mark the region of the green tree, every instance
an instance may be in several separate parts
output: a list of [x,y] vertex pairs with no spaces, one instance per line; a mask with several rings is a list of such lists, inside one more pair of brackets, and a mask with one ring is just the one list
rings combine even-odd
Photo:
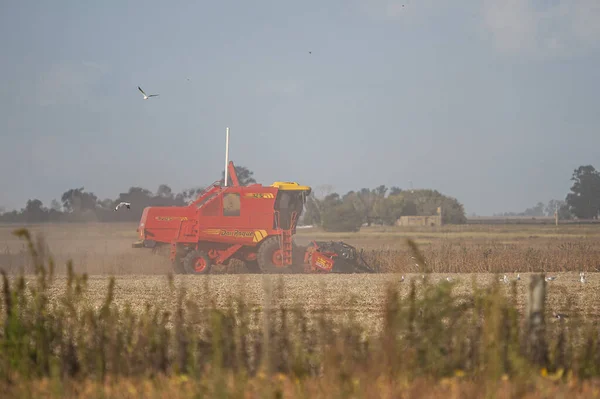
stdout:
[[205,188],[203,187],[194,187],[196,188],[185,189],[180,193],[175,196],[175,199],[183,203],[183,204],[187,204],[191,201],[195,200],[201,192],[203,192]]
[[362,214],[356,209],[355,205],[357,204],[354,192],[349,192],[342,197],[337,193],[332,193],[327,195],[322,199],[318,199],[315,195],[311,194],[307,199],[306,210],[303,221],[306,224],[310,224],[320,226],[326,231],[347,232],[358,231],[363,222]]
[[[243,166],[235,166],[235,171],[238,178],[239,183],[241,186],[245,186],[257,183],[253,176],[254,172]],[[225,177],[225,171],[222,171],[221,176],[221,184],[223,184]],[[232,185],[233,183],[230,176],[228,176],[228,185]]]
[[43,203],[39,199],[27,200],[25,209],[22,211],[25,217],[25,221],[29,223],[42,222],[46,221],[47,217],[47,210],[43,207]]
[[362,224],[362,216],[354,207],[350,202],[341,202],[326,208],[326,209],[322,216],[322,229],[329,232],[358,232]]
[[172,190],[169,186],[165,184],[160,184],[157,190],[157,196],[165,198],[173,198],[173,194]]
[[76,189],[71,189],[64,193],[61,197],[61,202],[62,200],[64,210],[69,213],[78,213],[86,211],[91,211],[95,210],[97,203],[97,197],[93,193],[85,192],[83,187]]
[[363,188],[357,192],[351,191],[344,196],[344,202],[348,201],[352,203],[356,211],[361,215],[363,223],[366,223],[369,227],[375,220],[381,220],[381,215],[378,215],[376,209],[381,210],[382,203],[385,198],[388,189],[385,185],[381,185],[373,189]]
[[62,210],[62,206],[60,202],[55,199],[54,198],[51,202],[51,204],[50,209],[55,211],[56,212],[61,212]]
[[558,215],[559,219],[571,219],[573,215],[572,214],[566,201],[560,200],[550,200],[547,205],[545,211],[547,216],[554,216],[555,211],[558,211]]
[[567,194],[566,201],[572,213],[579,219],[597,219],[600,209],[600,173],[591,165],[583,165],[574,171],[571,180],[574,182],[571,188],[571,192]]
[[401,216],[408,216],[417,215],[417,210],[416,205],[412,200],[408,199],[402,194],[399,193],[394,195],[390,195],[381,201],[379,201],[376,205],[375,213],[379,216],[384,224],[389,225],[394,225]]
[[538,202],[535,206],[531,208],[527,208],[523,213],[522,215],[525,216],[537,217],[541,217],[545,215],[544,211],[546,207],[542,202]]
[[321,226],[321,202],[312,192],[307,198],[305,206],[305,210],[303,214],[303,223],[307,225]]
[[437,214],[438,207],[442,207],[442,222],[445,224],[462,224],[466,223],[466,216],[463,205],[456,199],[442,194],[436,190],[423,189],[417,190],[406,191],[401,195],[404,195],[407,201],[413,202],[416,208],[416,215],[423,216],[433,215]]

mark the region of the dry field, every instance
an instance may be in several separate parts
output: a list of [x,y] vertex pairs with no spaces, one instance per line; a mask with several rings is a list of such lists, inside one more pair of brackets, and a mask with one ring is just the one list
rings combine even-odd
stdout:
[[[506,273],[511,280],[520,272],[521,278],[517,285],[519,310],[525,303],[529,273],[544,271],[558,276],[558,280],[548,283],[548,313],[581,311],[590,316],[596,316],[600,307],[600,252],[600,226],[572,226],[448,226],[441,228],[368,228],[354,234],[332,234],[309,230],[298,230],[297,241],[304,244],[311,240],[342,240],[364,249],[368,260],[380,266],[385,273],[370,275],[284,275],[285,297],[281,300],[290,305],[299,301],[312,310],[324,305],[332,311],[354,310],[367,325],[377,328],[381,319],[380,308],[387,284],[396,281],[404,274],[407,279],[404,283],[398,282],[402,295],[407,294],[409,277],[421,280],[420,270],[412,259],[405,238],[412,238],[417,242],[433,272],[430,277],[433,282],[452,278],[456,293],[462,294],[470,292],[473,283],[486,284],[499,277],[493,273]],[[42,232],[57,263],[57,288],[64,286],[64,267],[68,259],[73,259],[76,273],[88,273],[92,301],[98,304],[104,299],[109,275],[117,276],[114,299],[117,304],[129,303],[138,309],[150,302],[155,304],[168,301],[166,276],[171,270],[166,255],[154,254],[149,249],[134,249],[129,246],[135,239],[135,224],[63,224],[28,226],[33,234]],[[176,285],[183,284],[197,303],[205,302],[201,289],[206,282],[217,303],[224,304],[229,297],[243,292],[249,304],[259,306],[263,303],[265,276],[254,274],[216,274],[207,278],[200,276],[175,276]],[[18,226],[0,226],[0,265],[9,270],[15,270],[26,261],[25,243],[10,233]],[[579,283],[578,270],[587,271],[587,284]]]
[[[246,273],[203,276],[175,276],[171,281],[167,256],[129,247],[135,236],[135,225],[101,225],[55,225],[27,226],[34,235],[42,232],[58,267],[53,281],[48,281],[41,272],[24,282],[14,277],[22,265],[30,272],[29,255],[24,242],[11,234],[18,226],[0,226],[0,266],[12,274],[5,280],[0,312],[4,316],[0,350],[0,388],[10,397],[70,397],[76,395],[109,397],[117,395],[171,397],[297,397],[519,397],[580,397],[598,394],[600,371],[600,336],[597,323],[600,280],[600,232],[596,227],[511,226],[445,227],[441,229],[365,229],[359,233],[335,235],[301,229],[297,238],[302,244],[310,240],[340,239],[366,250],[366,256],[382,273],[346,275],[292,275],[277,277]],[[530,275],[534,272],[546,272],[559,277],[547,285],[545,332],[532,342],[522,323]],[[406,238],[415,239],[431,272],[423,280],[421,269],[412,257]],[[66,260],[73,259],[76,273],[87,273],[87,280],[67,275]],[[585,269],[589,280],[583,285],[578,280],[578,272]],[[513,283],[502,284],[497,273],[506,273]],[[553,312],[567,313],[568,319],[552,318]],[[498,283],[489,290],[479,290],[493,282]],[[187,295],[179,298],[180,287],[184,287]],[[232,296],[242,300],[228,304]]]
[[[365,251],[370,261],[381,267],[382,271],[401,273],[419,273],[410,257],[410,252],[405,242],[406,238],[412,238],[423,252],[432,271],[446,273],[496,272],[500,273],[535,272],[600,271],[600,225],[564,226],[507,226],[446,226],[439,228],[364,228],[358,233],[326,233],[309,229],[299,229],[296,238],[297,242],[305,244],[312,240],[342,240]],[[170,271],[170,265],[165,256],[152,254],[150,250],[130,248],[130,244],[136,240],[136,224],[54,224],[25,226],[34,234],[43,233],[58,264],[62,265],[71,258],[77,266],[77,271],[95,275],[164,275]],[[0,263],[7,268],[17,267],[26,258],[24,242],[11,234],[21,225],[0,225]]]

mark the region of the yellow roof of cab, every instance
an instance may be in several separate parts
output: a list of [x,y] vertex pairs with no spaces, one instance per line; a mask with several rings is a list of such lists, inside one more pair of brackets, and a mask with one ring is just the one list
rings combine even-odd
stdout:
[[275,182],[270,186],[275,187],[276,187],[281,190],[285,190],[304,191],[310,191],[312,187],[300,185],[298,183],[294,182]]

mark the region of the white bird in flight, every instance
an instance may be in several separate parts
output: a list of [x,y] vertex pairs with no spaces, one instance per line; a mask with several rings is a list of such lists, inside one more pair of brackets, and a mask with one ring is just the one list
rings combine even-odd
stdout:
[[146,95],[146,93],[141,89],[142,88],[138,86],[139,91],[143,94],[144,98],[142,99],[146,100],[150,98],[151,97],[159,96],[159,94],[156,94]]
[[130,209],[130,206],[131,204],[127,202],[121,202],[115,207],[114,211],[116,211],[120,208],[124,206],[128,209]]

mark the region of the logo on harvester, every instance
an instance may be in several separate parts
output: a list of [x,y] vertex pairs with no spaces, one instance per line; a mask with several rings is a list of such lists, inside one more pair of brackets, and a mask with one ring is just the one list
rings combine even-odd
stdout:
[[274,195],[271,193],[247,193],[246,192],[245,197],[252,198],[261,199],[265,199],[274,198]]
[[263,240],[267,235],[266,230],[262,230],[246,231],[238,230],[216,229],[207,229],[202,231],[207,234],[223,236],[239,238],[253,238],[252,242],[259,242]]
[[320,268],[326,270],[331,270],[333,263],[331,260],[327,258],[322,256],[318,256],[315,261],[315,265]]
[[156,215],[155,220],[159,221],[163,221],[182,220],[188,220],[188,218],[184,216],[185,217],[179,217],[161,216],[157,216]]
[[251,231],[229,230],[228,230],[220,230],[220,235],[222,236],[243,237],[253,237],[255,232]]

